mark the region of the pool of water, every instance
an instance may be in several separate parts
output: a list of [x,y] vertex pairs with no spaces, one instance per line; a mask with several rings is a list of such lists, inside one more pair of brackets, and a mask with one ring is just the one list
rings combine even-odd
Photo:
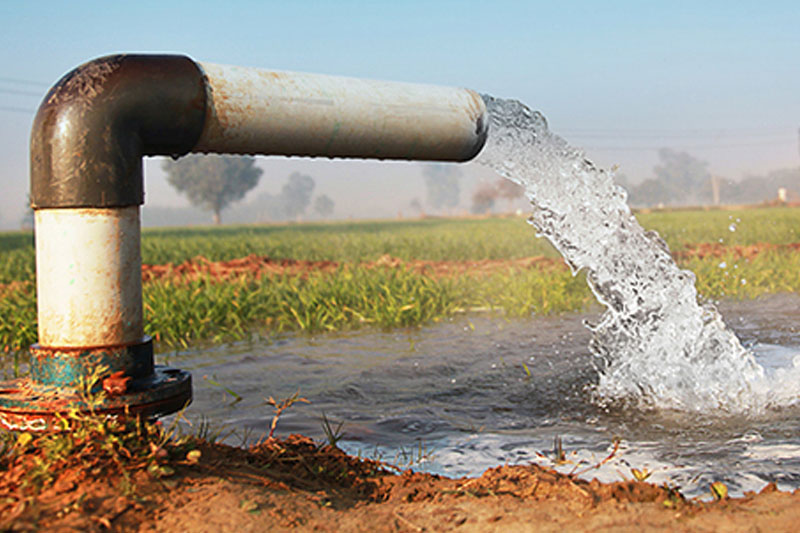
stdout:
[[[756,489],[773,480],[782,489],[800,488],[800,407],[788,407],[756,416],[687,413],[659,410],[642,411],[621,406],[602,408],[593,403],[591,385],[597,381],[594,360],[587,347],[590,337],[582,321],[595,318],[591,313],[509,320],[473,315],[419,328],[388,331],[367,330],[314,336],[286,335],[264,341],[161,354],[157,358],[193,372],[195,400],[184,415],[196,424],[204,417],[214,428],[225,428],[228,443],[253,442],[265,434],[273,415],[264,398],[282,399],[299,391],[311,404],[294,404],[279,420],[277,434],[299,432],[323,440],[322,413],[334,426],[343,421],[341,447],[351,453],[378,457],[417,469],[451,476],[478,475],[491,466],[532,462],[554,465],[554,442],[559,438],[567,461],[557,468],[608,481],[632,478],[631,468],[652,472],[649,481],[678,485],[688,495],[704,494],[712,481],[724,481],[733,495]],[[722,302],[721,309],[728,324],[768,371],[789,366],[800,351],[800,295],[787,294],[742,302]],[[603,463],[619,440],[613,459]],[[239,402],[225,387],[241,397]]]

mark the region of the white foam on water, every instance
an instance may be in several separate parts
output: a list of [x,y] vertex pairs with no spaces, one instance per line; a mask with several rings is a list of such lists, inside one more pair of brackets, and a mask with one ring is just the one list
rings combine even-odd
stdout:
[[588,327],[594,332],[590,347],[598,359],[599,382],[593,392],[600,403],[621,401],[641,406],[694,411],[716,410],[734,413],[758,413],[771,408],[797,403],[800,396],[800,357],[793,358],[791,365],[767,371],[723,323],[721,315],[711,303],[699,303],[694,274],[675,265],[665,242],[656,233],[643,230],[626,203],[626,192],[614,183],[613,173],[595,167],[583,154],[549,131],[545,118],[519,102],[484,96],[491,121],[487,143],[477,161],[524,187],[534,209],[530,220],[539,235],[546,237],[563,256],[575,275],[582,269],[595,296],[606,309],[599,322]]

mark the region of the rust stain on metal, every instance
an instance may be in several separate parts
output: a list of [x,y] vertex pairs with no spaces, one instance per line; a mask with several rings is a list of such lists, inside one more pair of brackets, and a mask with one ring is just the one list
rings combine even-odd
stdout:
[[132,378],[129,376],[125,376],[123,371],[117,371],[112,374],[103,380],[102,385],[103,390],[110,395],[113,396],[125,394],[127,390],[128,383]]
[[59,105],[63,102],[76,100],[85,105],[90,105],[92,100],[104,92],[106,81],[119,67],[125,55],[115,55],[102,62],[91,62],[78,69],[72,71],[59,81],[47,95],[46,105]]
[[206,89],[206,116],[204,126],[200,138],[204,145],[203,147],[197,147],[204,152],[212,152],[206,146],[213,146],[224,138],[224,132],[231,126],[227,111],[229,106],[228,103],[229,98],[224,89],[224,81],[215,85],[212,84],[207,74],[204,74],[204,81]]
[[43,431],[62,428],[61,423],[65,414],[74,411],[110,416],[129,415],[155,416],[174,412],[191,402],[191,378],[190,373],[167,367],[155,367],[150,376],[134,379],[120,371],[106,377],[101,383],[106,394],[99,405],[87,405],[82,387],[44,385],[29,378],[20,378],[6,384],[0,397],[0,426],[17,431]]

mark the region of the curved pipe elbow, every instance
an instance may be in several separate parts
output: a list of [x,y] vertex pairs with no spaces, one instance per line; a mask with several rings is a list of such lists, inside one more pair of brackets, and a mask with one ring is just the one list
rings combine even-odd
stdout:
[[194,61],[185,56],[169,55],[112,55],[93,60],[78,67],[61,78],[45,97],[34,120],[31,136],[31,204],[35,208],[84,207],[123,207],[143,204],[142,155],[183,155],[190,151],[202,133],[206,111],[206,88],[202,73]]

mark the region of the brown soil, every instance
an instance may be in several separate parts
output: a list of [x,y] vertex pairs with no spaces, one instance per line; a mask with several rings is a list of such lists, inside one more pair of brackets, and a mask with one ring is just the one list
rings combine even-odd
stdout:
[[451,479],[408,471],[394,473],[378,462],[357,459],[329,446],[319,446],[306,437],[295,435],[282,440],[272,439],[246,450],[217,444],[199,443],[200,457],[196,462],[171,457],[174,475],[157,479],[142,470],[131,473],[135,486],[133,494],[123,492],[118,476],[105,476],[102,466],[93,463],[54,472],[54,481],[38,493],[22,487],[32,455],[22,455],[0,478],[0,531],[144,531],[149,532],[350,531],[406,532],[461,531],[793,531],[800,516],[800,492],[782,494],[771,484],[759,494],[707,503],[686,500],[676,491],[633,480],[608,484],[588,482],[534,465],[491,468],[478,478]]
[[[213,262],[201,256],[186,261],[180,264],[142,265],[142,276],[144,282],[167,278],[190,280],[207,276],[220,280],[280,275],[307,275],[313,272],[331,273],[341,268],[348,268],[347,264],[331,261],[310,261],[290,259],[276,259],[252,254],[246,257],[225,261]],[[405,268],[418,273],[439,277],[467,275],[483,276],[498,272],[519,271],[531,269],[550,270],[567,268],[563,260],[537,256],[515,259],[460,261],[403,260],[385,254],[376,261],[359,263],[362,268]],[[759,243],[743,246],[730,246],[708,243],[691,244],[672,254],[677,259],[716,257],[732,254],[738,258],[750,259],[762,253],[770,251],[800,251],[800,243],[780,244]]]
[[[177,278],[189,280],[207,276],[220,280],[280,275],[303,276],[313,272],[331,273],[341,268],[348,268],[347,264],[331,261],[310,261],[290,259],[272,259],[268,257],[252,254],[246,257],[225,261],[213,262],[201,256],[196,257],[177,265],[170,263],[162,265],[142,265],[143,282],[167,278]],[[359,267],[370,269],[375,268],[405,268],[418,273],[440,277],[463,275],[487,275],[498,271],[521,270],[535,268],[566,268],[563,261],[539,256],[508,260],[450,261],[403,260],[385,254],[376,261],[359,263]]]
[[800,251],[800,243],[779,244],[761,243],[757,243],[752,245],[734,246],[727,246],[722,244],[712,243],[701,243],[688,245],[672,254],[677,259],[684,259],[697,258],[702,259],[708,257],[719,257],[726,256],[731,254],[738,259],[751,259],[763,253],[775,251],[782,252],[795,252]]

